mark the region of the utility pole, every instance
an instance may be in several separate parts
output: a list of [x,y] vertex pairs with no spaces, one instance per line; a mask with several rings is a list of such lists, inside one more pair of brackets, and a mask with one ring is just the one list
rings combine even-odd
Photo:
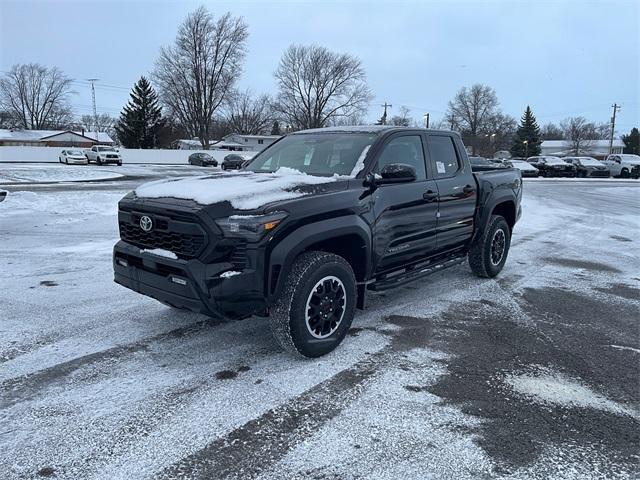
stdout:
[[430,119],[430,115],[429,113],[425,113],[423,117],[424,117],[425,124],[425,128],[428,129],[429,127]]
[[387,113],[387,108],[391,108],[392,106],[393,105],[389,104],[385,101],[386,102],[382,105],[384,108],[384,112],[381,120],[382,120],[381,124],[384,125],[386,125]]
[[97,78],[91,78],[86,80],[91,83],[92,95],[93,114],[94,120],[94,126],[96,133],[98,130],[97,110],[96,106],[95,87],[94,81],[95,82],[100,80]]
[[613,146],[613,142],[615,130],[616,115],[617,111],[622,108],[616,103],[615,102],[612,106],[613,110],[613,114],[611,120],[611,129],[609,147],[609,154],[612,154]]

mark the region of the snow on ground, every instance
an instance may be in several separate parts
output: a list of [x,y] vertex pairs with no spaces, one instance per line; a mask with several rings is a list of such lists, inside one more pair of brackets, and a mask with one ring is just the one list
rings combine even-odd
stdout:
[[8,165],[0,165],[0,184],[9,185],[14,184],[38,182],[74,182],[87,181],[110,180],[122,177],[122,173],[107,170],[100,167],[87,166],[83,165],[52,165],[44,166],[36,165],[18,166],[14,164]]
[[282,167],[273,173],[263,173],[239,172],[180,179],[161,180],[144,184],[136,189],[136,195],[143,198],[160,198],[167,197],[191,200],[204,205],[217,203],[227,200],[237,209],[244,210],[255,209],[272,202],[296,198],[305,194],[296,189],[305,185],[316,185],[333,182],[338,177],[330,177],[312,176],[290,168]]
[[505,271],[496,279],[478,280],[464,264],[394,291],[371,295],[366,312],[358,312],[345,342],[332,355],[305,361],[283,353],[269,334],[267,319],[224,322],[169,308],[112,282],[111,249],[117,238],[117,202],[129,188],[81,191],[12,191],[0,207],[1,269],[0,312],[0,466],[3,478],[18,479],[50,475],[67,479],[194,478],[505,478],[522,479],[631,478],[638,476],[639,419],[619,412],[638,412],[638,292],[640,264],[636,253],[640,231],[638,186],[625,183],[525,182],[522,221],[517,225]]
[[528,372],[508,375],[504,381],[519,394],[536,401],[562,405],[575,408],[593,408],[621,415],[628,415],[635,418],[640,417],[638,413],[606,398],[592,390],[575,379],[541,366],[532,366]]

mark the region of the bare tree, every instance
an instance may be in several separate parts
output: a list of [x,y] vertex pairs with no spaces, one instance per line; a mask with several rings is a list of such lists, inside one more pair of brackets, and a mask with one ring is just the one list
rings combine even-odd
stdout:
[[276,108],[294,129],[315,128],[324,126],[338,118],[345,118],[364,113],[372,96],[366,82],[366,75],[359,59],[351,55],[335,53],[319,46],[309,46],[291,45],[285,52],[274,75],[277,81],[279,89],[276,104]]
[[479,135],[485,133],[492,133],[485,130],[492,117],[497,113],[498,101],[495,91],[491,87],[479,84],[475,84],[469,88],[463,87],[458,91],[453,100],[449,102],[446,117],[450,120],[452,125],[464,135],[471,146],[474,154],[476,153],[476,144]]
[[0,79],[0,108],[9,112],[18,119],[20,126],[25,129],[41,129],[49,127],[63,119],[67,120],[70,115],[70,107],[67,99],[71,93],[71,84],[72,80],[56,67],[49,68],[39,64],[21,64],[14,66],[4,75]]
[[233,17],[229,12],[215,20],[205,7],[201,6],[184,20],[179,29],[174,45],[162,48],[154,69],[154,77],[161,100],[168,108],[170,115],[174,116],[191,136],[199,138],[203,148],[209,149],[210,127],[215,113],[227,98],[241,72],[241,64],[245,54],[248,30],[246,25],[240,17]]
[[391,118],[390,123],[391,125],[409,127],[412,122],[410,115],[410,109],[404,105],[399,108],[399,115],[395,115]]
[[540,136],[542,140],[560,140],[564,139],[564,134],[563,129],[559,126],[553,123],[547,123],[541,127],[541,134]]
[[240,133],[249,135],[254,134],[262,134],[269,131],[273,125],[274,117],[272,110],[272,102],[268,95],[253,96],[249,89],[244,92],[238,92],[233,95],[228,103],[226,119],[231,129],[236,133]]
[[580,155],[589,152],[593,146],[594,140],[598,138],[598,132],[595,124],[587,121],[584,117],[579,116],[568,118],[561,122],[560,127],[563,131],[564,138],[569,144],[571,153],[575,155]]

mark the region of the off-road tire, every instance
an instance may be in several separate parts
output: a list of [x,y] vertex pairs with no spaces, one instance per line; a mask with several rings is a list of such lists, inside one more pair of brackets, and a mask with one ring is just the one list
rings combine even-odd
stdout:
[[[475,241],[472,245],[468,255],[468,262],[473,273],[480,277],[487,278],[494,278],[502,269],[506,261],[510,247],[511,233],[509,226],[504,217],[497,215],[492,215],[486,228],[481,237]],[[500,261],[495,264],[492,260],[492,243],[500,229],[504,237],[504,249]]]
[[[288,273],[281,291],[270,311],[270,321],[272,333],[279,344],[288,352],[310,358],[322,356],[334,350],[343,340],[352,323],[357,299],[356,280],[352,267],[345,259],[337,255],[320,251],[303,252],[297,257]],[[319,339],[314,337],[307,326],[306,315],[307,301],[317,283],[329,276],[338,278],[342,283],[345,301],[344,312],[335,330],[327,338]]]

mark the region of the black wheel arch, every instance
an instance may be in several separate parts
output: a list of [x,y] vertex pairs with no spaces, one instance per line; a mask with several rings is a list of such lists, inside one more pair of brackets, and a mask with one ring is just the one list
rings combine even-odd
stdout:
[[518,218],[518,213],[515,199],[513,193],[506,193],[493,199],[489,202],[480,207],[480,214],[476,221],[476,230],[473,235],[472,242],[479,238],[481,238],[491,219],[492,215],[499,215],[505,218],[510,228],[511,232]]
[[351,266],[359,283],[370,277],[371,269],[371,231],[368,224],[361,218],[356,216],[343,216],[338,218],[327,219],[304,225],[289,233],[268,253],[265,287],[269,304],[276,298],[283,286],[284,280],[295,259],[303,252],[313,250],[326,251],[343,257]]

